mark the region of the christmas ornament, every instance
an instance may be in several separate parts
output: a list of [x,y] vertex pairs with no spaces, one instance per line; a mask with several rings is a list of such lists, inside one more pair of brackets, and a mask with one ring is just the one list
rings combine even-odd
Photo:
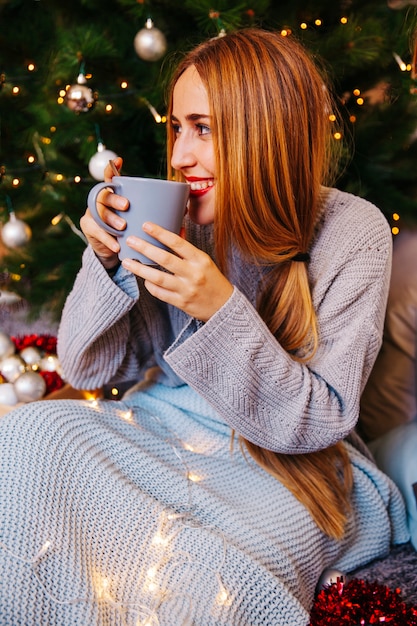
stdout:
[[15,346],[13,342],[9,336],[4,333],[0,331],[0,361],[14,354],[15,350]]
[[48,354],[43,357],[40,362],[40,368],[42,371],[49,372],[59,372],[60,368],[60,366],[58,358],[56,355]]
[[14,387],[18,400],[22,402],[29,402],[38,400],[43,397],[46,391],[46,384],[44,378],[39,373],[32,371],[27,371],[19,376],[14,383]]
[[83,72],[81,70],[77,79],[77,83],[70,86],[67,89],[65,97],[65,101],[68,108],[76,113],[81,113],[90,111],[94,106],[96,98],[93,92],[86,84],[87,80]]
[[332,568],[328,568],[323,571],[320,577],[316,587],[317,592],[318,592],[334,584],[339,584],[343,585],[346,581],[346,577],[344,573],[336,569]]
[[22,373],[26,371],[26,367],[24,361],[20,356],[16,355],[12,355],[1,361],[0,366],[0,371],[3,377],[9,382],[13,383]]
[[4,224],[1,231],[1,236],[4,244],[10,248],[16,248],[25,245],[30,241],[32,234],[30,227],[23,221],[17,218],[13,210],[9,215],[9,221]]
[[12,406],[19,402],[31,402],[62,388],[65,384],[62,376],[59,362],[56,352],[57,338],[52,336],[32,334],[21,337],[9,337],[0,331],[0,348],[4,357],[0,357],[0,404]]
[[137,33],[134,39],[134,47],[137,55],[145,61],[157,61],[166,53],[167,45],[165,36],[159,29],[155,28],[152,19],[148,18],[144,28]]
[[91,158],[88,167],[90,173],[93,178],[99,181],[104,181],[104,169],[108,164],[109,160],[112,160],[118,156],[117,154],[110,150],[107,150],[105,145],[101,142],[99,142],[97,147],[97,151]]
[[29,346],[20,351],[20,357],[23,359],[27,366],[29,366],[33,369],[40,365],[42,357],[42,352],[37,348],[33,346]]
[[9,406],[13,406],[17,404],[18,400],[15,390],[14,384],[5,382],[7,383],[0,384],[0,404]]

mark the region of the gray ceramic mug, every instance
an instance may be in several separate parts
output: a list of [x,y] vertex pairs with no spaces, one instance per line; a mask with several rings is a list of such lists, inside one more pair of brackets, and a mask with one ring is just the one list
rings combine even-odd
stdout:
[[[145,264],[155,264],[151,260],[132,249],[125,242],[128,235],[134,235],[143,239],[162,249],[167,248],[142,230],[143,223],[147,221],[153,222],[170,231],[179,235],[183,220],[189,195],[189,187],[187,183],[157,179],[123,176],[114,176],[111,182],[104,182],[96,184],[89,192],[87,202],[88,206],[95,221],[104,229],[118,238],[120,246],[119,259],[129,258],[138,260]],[[125,211],[116,211],[126,222],[126,228],[120,231],[111,227],[102,220],[97,210],[97,198],[100,191],[110,188],[117,194],[127,198],[129,202],[129,208]]]

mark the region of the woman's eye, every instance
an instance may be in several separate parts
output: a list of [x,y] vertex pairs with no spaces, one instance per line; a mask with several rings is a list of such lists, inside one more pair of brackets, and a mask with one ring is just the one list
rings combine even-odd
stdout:
[[211,133],[211,128],[203,124],[197,124],[196,126],[200,135],[206,135]]
[[179,124],[174,124],[173,122],[171,125],[173,131],[175,135],[177,135],[179,134],[181,129],[180,128]]

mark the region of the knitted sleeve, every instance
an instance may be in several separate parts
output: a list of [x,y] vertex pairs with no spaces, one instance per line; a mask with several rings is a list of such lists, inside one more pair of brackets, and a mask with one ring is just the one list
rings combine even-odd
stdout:
[[[134,314],[134,308],[139,298],[139,291],[136,278],[121,267],[112,281],[96,257],[89,246],[84,253],[82,266],[76,278],[73,288],[66,301],[58,332],[58,354],[65,378],[74,388],[94,389],[100,387],[111,379],[137,380],[139,373],[150,357],[152,348],[145,324],[141,322],[140,316]],[[129,344],[127,338],[131,337],[132,331],[141,347],[141,354],[139,358]]]
[[236,432],[258,445],[282,453],[306,453],[326,447],[347,436],[357,423],[360,396],[381,344],[382,329],[390,276],[391,258],[391,234],[386,220],[374,206],[349,194],[339,193],[329,207],[311,252],[310,278],[319,325],[319,348],[314,358],[306,365],[296,362],[283,350],[246,297],[237,288],[226,304],[198,331],[183,341],[180,335],[164,356],[175,372],[209,401]]

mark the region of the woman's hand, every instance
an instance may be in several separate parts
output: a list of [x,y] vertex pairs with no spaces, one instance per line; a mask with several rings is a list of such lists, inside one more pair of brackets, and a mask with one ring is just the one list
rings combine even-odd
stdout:
[[[120,246],[116,237],[106,231],[95,222],[88,208],[80,221],[80,225],[83,232],[96,255],[104,266],[108,269],[115,266],[118,262],[118,253],[120,250]],[[114,209],[122,211],[128,209],[129,203],[127,199],[114,193],[110,190],[102,190],[99,195],[100,201],[98,208],[101,218],[108,224],[118,230],[123,230],[126,226],[125,220],[115,213]],[[109,163],[105,169],[104,173],[106,182],[110,182],[114,174]],[[123,161],[119,156],[113,161],[118,171],[122,168]]]
[[209,256],[179,236],[147,221],[143,226],[143,230],[169,248],[172,252],[161,249],[135,236],[129,236],[126,241],[131,248],[143,254],[167,271],[129,259],[124,259],[122,265],[131,272],[144,279],[145,286],[150,293],[157,298],[182,310],[192,316],[205,322],[218,310],[223,306],[233,292],[233,286],[217,267]]

